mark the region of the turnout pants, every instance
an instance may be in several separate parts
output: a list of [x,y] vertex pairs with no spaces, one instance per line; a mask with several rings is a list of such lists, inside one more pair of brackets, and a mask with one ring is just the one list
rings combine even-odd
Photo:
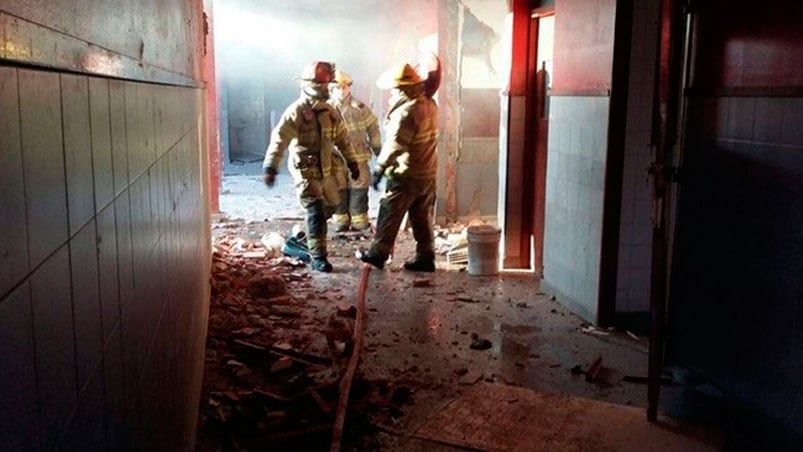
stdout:
[[416,261],[434,260],[433,229],[434,222],[433,213],[436,197],[436,181],[432,179],[420,179],[407,178],[387,181],[385,193],[380,201],[380,206],[374,238],[369,252],[385,261],[393,248],[403,218],[406,212],[413,230],[413,234],[416,241]]
[[338,185],[340,198],[340,202],[337,207],[333,216],[338,230],[345,230],[351,227],[358,230],[365,229],[370,226],[368,215],[368,189],[370,185],[371,175],[371,170],[369,162],[360,162],[360,177],[356,180],[351,180],[348,175],[348,171],[344,169],[338,176]]
[[327,221],[332,215],[339,202],[336,180],[334,176],[329,176],[319,179],[302,179],[296,180],[295,186],[300,205],[305,208],[307,244],[312,258],[325,258],[327,254]]

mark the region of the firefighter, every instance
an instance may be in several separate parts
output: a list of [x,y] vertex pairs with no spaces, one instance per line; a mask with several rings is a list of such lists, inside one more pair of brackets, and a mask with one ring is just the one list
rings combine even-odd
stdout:
[[334,63],[314,62],[304,68],[300,77],[300,96],[284,112],[272,133],[263,164],[264,172],[263,179],[267,186],[272,188],[277,173],[276,169],[283,159],[285,151],[289,149],[288,167],[301,205],[306,211],[306,236],[313,270],[331,273],[332,267],[327,258],[327,219],[331,216],[339,202],[336,178],[334,172],[334,160],[338,157],[338,150],[347,163],[347,167],[352,179],[357,180],[360,175],[358,159],[350,143],[347,129],[339,113],[326,102],[329,97],[328,84],[334,79]]
[[387,178],[385,192],[381,200],[375,235],[369,250],[357,254],[362,261],[382,269],[392,249],[403,217],[408,214],[416,244],[415,259],[404,264],[404,268],[411,271],[435,272],[433,236],[433,212],[436,196],[437,150],[437,105],[425,92],[424,82],[410,64],[400,64],[389,69],[377,80],[377,86],[382,89],[391,89],[390,108],[383,125],[385,129],[385,141],[376,162],[371,183],[375,189],[383,177]]
[[353,229],[358,231],[370,228],[370,224],[368,216],[368,190],[371,180],[371,174],[369,162],[374,155],[378,155],[381,147],[381,137],[377,118],[368,106],[351,95],[352,80],[348,73],[336,69],[334,82],[330,87],[332,96],[329,102],[341,113],[347,127],[360,169],[360,178],[348,182],[345,165],[340,161],[341,168],[338,172],[338,179],[340,198],[340,202],[333,216],[337,232],[343,232]]

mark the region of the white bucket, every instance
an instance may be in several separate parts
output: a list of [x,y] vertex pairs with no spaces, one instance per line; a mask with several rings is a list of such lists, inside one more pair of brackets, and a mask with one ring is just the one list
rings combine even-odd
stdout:
[[468,250],[468,273],[472,275],[495,275],[499,273],[499,244],[501,236],[501,229],[492,225],[483,224],[481,225],[469,226],[467,230]]

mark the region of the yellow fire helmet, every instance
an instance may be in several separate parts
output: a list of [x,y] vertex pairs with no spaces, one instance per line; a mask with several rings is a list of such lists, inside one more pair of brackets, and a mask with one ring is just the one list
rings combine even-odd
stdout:
[[345,85],[349,86],[352,85],[353,81],[349,74],[343,71],[339,70],[335,70],[335,73],[333,83],[341,86]]
[[383,73],[376,82],[377,87],[381,89],[388,89],[418,84],[423,82],[423,80],[409,63],[401,63],[393,66]]

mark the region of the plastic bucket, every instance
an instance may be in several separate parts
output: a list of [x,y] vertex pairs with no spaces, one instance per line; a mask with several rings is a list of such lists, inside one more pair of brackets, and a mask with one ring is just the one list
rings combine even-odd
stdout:
[[468,249],[468,273],[472,275],[495,275],[499,273],[499,244],[501,236],[501,229],[496,226],[490,225],[477,225],[468,227],[467,231]]

